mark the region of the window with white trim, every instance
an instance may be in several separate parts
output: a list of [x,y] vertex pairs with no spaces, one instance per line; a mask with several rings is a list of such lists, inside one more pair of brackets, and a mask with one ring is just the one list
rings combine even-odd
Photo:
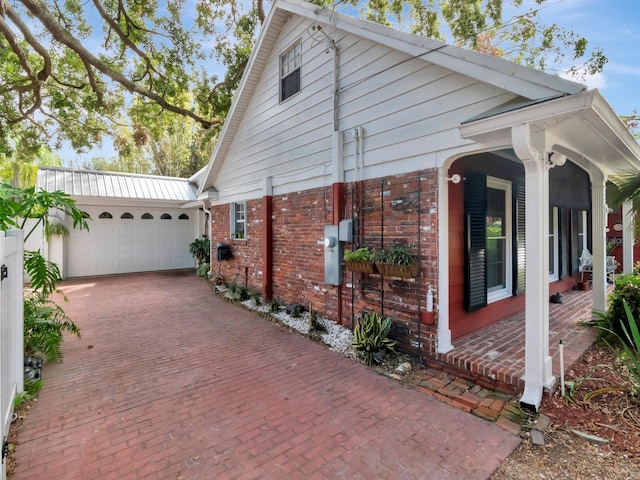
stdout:
[[486,241],[487,299],[488,303],[512,296],[512,247],[511,230],[512,226],[511,203],[511,182],[487,176]]
[[247,239],[247,206],[246,202],[235,202],[230,204],[230,230],[231,238],[238,239]]
[[301,89],[301,42],[299,41],[283,54],[280,57],[280,100],[281,102],[298,93]]

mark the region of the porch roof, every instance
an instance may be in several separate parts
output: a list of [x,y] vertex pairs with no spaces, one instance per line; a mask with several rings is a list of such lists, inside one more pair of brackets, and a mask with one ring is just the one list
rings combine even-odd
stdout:
[[627,172],[640,170],[640,146],[611,107],[597,89],[578,94],[541,101],[507,105],[471,119],[461,125],[460,131],[463,138],[504,147],[511,145],[511,127],[522,124],[530,124],[532,134],[545,133],[548,149],[566,155],[569,159],[590,162],[615,181],[615,176]]

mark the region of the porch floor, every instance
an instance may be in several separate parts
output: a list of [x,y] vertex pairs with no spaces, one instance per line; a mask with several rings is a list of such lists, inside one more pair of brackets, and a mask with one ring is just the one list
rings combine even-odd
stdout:
[[[521,393],[524,387],[525,349],[525,321],[523,312],[483,329],[453,341],[454,348],[450,353],[437,355],[439,362],[452,366],[458,371],[469,372],[477,383],[510,393]],[[552,371],[558,384],[560,378],[559,353],[559,342],[562,338],[564,349],[564,364],[565,373],[589,347],[597,337],[596,328],[580,326],[578,322],[591,319],[592,312],[592,290],[583,291],[571,290],[563,294],[563,304],[549,304],[549,350],[553,363]]]

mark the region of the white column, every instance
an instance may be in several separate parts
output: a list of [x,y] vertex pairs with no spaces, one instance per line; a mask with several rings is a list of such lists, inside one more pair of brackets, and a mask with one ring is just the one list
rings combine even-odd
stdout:
[[524,407],[537,411],[540,405],[544,388],[550,388],[555,382],[552,372],[552,360],[549,354],[549,288],[548,284],[549,268],[548,264],[549,252],[548,241],[549,217],[548,164],[544,148],[537,149],[533,146],[529,125],[520,125],[512,128],[512,138],[515,152],[523,162],[525,169],[525,186],[526,270],[525,317],[525,372],[524,377],[525,387],[520,402]]
[[627,274],[632,273],[634,264],[634,257],[633,252],[635,233],[634,235],[635,227],[635,219],[633,213],[633,209],[632,202],[628,201],[625,201],[622,206],[622,222],[623,228],[622,232],[623,236],[622,246],[623,252],[622,271]]
[[592,227],[593,273],[592,279],[593,291],[593,311],[604,313],[606,310],[606,224],[608,210],[605,202],[606,188],[606,178],[602,175],[592,176]]
[[448,353],[453,349],[449,319],[449,236],[448,213],[449,209],[448,204],[448,183],[446,169],[438,168],[438,214],[439,224],[438,247],[438,313],[437,336],[437,353]]

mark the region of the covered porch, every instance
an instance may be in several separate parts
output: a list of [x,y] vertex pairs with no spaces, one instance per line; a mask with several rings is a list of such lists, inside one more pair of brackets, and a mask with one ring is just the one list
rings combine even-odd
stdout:
[[[514,395],[521,394],[524,388],[525,362],[525,312],[523,311],[493,325],[467,335],[455,341],[455,348],[450,352],[438,355],[436,361],[427,361],[428,366],[450,370],[457,375],[466,377],[481,385]],[[563,294],[563,304],[549,304],[549,354],[552,359],[552,372],[555,379],[560,379],[560,366],[559,343],[562,339],[565,371],[586,351],[596,338],[597,328],[581,326],[579,322],[588,320],[592,317],[593,303],[593,290],[571,290]]]

